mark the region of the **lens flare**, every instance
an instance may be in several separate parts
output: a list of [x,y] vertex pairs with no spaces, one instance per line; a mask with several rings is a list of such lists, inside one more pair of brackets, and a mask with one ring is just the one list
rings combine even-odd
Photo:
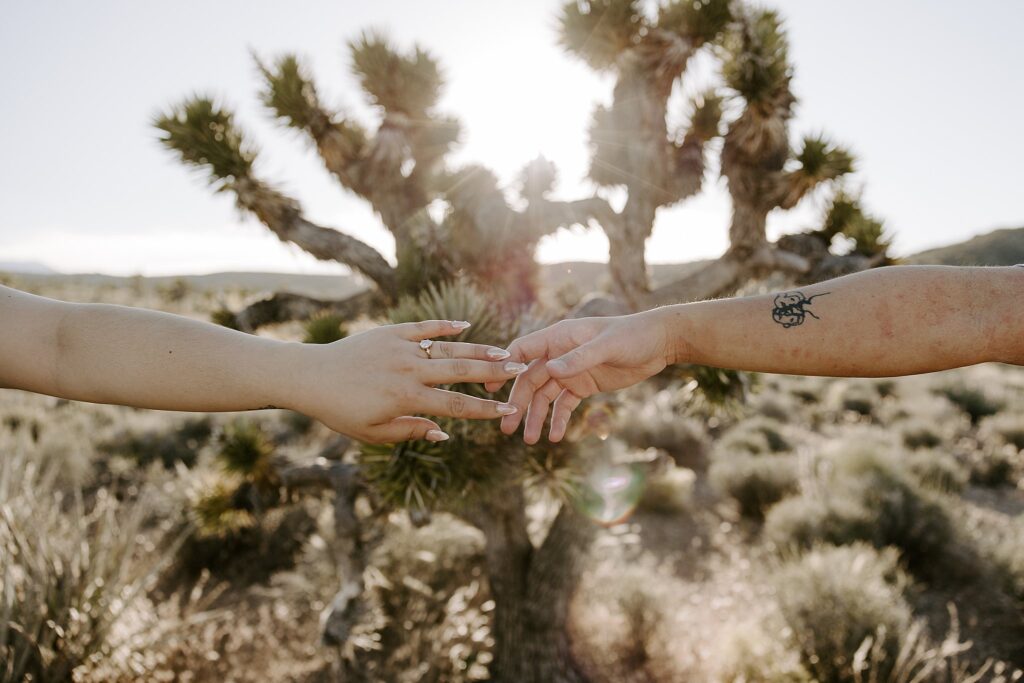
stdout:
[[644,490],[645,478],[641,468],[628,464],[608,464],[595,467],[585,479],[581,488],[580,506],[581,512],[600,524],[607,526],[613,526],[626,520],[635,509]]

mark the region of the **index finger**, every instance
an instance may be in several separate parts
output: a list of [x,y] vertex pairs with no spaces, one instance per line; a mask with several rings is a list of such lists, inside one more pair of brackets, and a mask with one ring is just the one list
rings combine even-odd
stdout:
[[[528,334],[513,341],[507,348],[509,355],[509,360],[517,362],[527,362],[538,358],[547,357],[555,334],[552,326]],[[500,389],[507,380],[485,383],[485,389],[492,393]]]
[[449,336],[458,334],[470,327],[471,323],[464,321],[428,320],[416,322],[400,323],[391,326],[398,335],[405,339],[412,341],[420,341],[437,336]]

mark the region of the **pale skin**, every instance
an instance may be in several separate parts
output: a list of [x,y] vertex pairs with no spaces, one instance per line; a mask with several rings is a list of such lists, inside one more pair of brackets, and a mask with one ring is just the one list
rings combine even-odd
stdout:
[[[678,362],[760,372],[845,377],[887,377],[932,372],[992,361],[1024,366],[1024,267],[993,267],[897,266],[876,269],[797,289],[765,295],[669,306],[628,316],[567,320],[520,338],[508,346],[513,360],[529,362],[529,369],[516,378],[509,400],[519,411],[502,419],[501,430],[510,435],[524,422],[524,440],[531,444],[538,442],[550,408],[549,440],[562,440],[572,412],[586,396],[631,386]],[[491,391],[500,386],[497,382],[486,385]]]
[[418,414],[490,420],[514,412],[514,406],[436,388],[444,384],[508,380],[526,368],[523,364],[506,360],[508,352],[494,347],[443,340],[433,343],[430,359],[418,343],[424,339],[456,335],[470,325],[463,321],[429,321],[383,326],[325,345],[303,344],[262,338],[168,313],[101,304],[71,304],[0,287],[0,385],[73,400],[165,410],[206,412],[285,408],[313,416],[330,428],[363,441],[384,443],[415,439],[441,441],[449,438],[436,422]]

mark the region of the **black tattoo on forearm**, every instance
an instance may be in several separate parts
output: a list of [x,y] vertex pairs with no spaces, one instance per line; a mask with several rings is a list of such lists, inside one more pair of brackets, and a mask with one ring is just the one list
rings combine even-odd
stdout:
[[814,295],[808,298],[801,291],[793,291],[780,294],[775,297],[772,312],[773,321],[787,328],[803,324],[807,315],[820,320],[809,308],[814,299],[831,293],[827,292]]

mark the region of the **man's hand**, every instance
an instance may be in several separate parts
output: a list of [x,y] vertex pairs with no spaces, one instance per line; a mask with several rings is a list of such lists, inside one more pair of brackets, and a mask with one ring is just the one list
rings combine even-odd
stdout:
[[[524,442],[534,445],[539,439],[550,406],[552,410],[549,440],[556,443],[563,438],[571,413],[583,399],[597,393],[627,387],[658,373],[674,360],[674,351],[662,324],[659,312],[655,310],[629,316],[567,320],[517,339],[508,348],[513,361],[530,362],[529,368],[516,378],[509,401],[518,411],[502,419],[501,428],[505,434],[513,434],[525,417]],[[487,383],[487,388],[492,391],[502,386],[500,382]]]

